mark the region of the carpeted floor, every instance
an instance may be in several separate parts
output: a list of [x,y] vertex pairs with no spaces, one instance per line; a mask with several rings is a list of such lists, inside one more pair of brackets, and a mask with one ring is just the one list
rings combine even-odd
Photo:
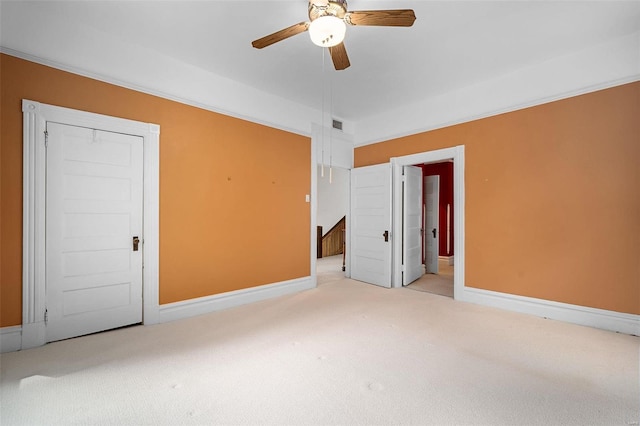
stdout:
[[317,289],[198,317],[154,326],[138,326],[57,342],[26,351],[2,354],[0,360],[0,422],[1,426],[73,424],[164,425],[196,424],[201,425],[354,425],[427,424],[530,425],[635,425],[639,419],[639,338],[455,301],[431,294],[403,289],[385,289],[342,278],[332,270],[322,272]]
[[454,294],[454,284],[453,280],[454,275],[453,270],[453,265],[449,265],[448,260],[444,259],[439,259],[438,274],[425,274],[417,280],[407,286],[408,289],[427,292],[439,295],[453,298]]

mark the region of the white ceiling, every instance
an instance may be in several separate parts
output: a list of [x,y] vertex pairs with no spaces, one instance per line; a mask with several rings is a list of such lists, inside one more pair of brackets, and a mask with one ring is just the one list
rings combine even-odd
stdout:
[[[351,0],[348,10],[367,10],[413,8],[418,18],[411,28],[348,27],[345,43],[352,65],[347,70],[337,72],[330,68],[334,91],[333,112],[335,116],[354,121],[382,113],[387,109],[444,93],[640,31],[640,1],[634,1],[469,1]],[[312,108],[320,109],[322,96],[322,49],[312,44],[307,34],[298,35],[261,50],[252,48],[251,41],[296,23],[307,20],[307,0],[271,1],[3,1],[0,11],[2,28],[0,42],[3,47],[52,61],[64,61],[68,54],[76,50],[86,56],[87,66],[92,59],[81,43],[98,33],[104,39],[154,52]],[[122,53],[105,42],[102,46],[94,46],[94,53],[116,57]],[[103,69],[101,73],[108,77],[111,70]],[[331,67],[330,57],[326,55],[327,67]]]

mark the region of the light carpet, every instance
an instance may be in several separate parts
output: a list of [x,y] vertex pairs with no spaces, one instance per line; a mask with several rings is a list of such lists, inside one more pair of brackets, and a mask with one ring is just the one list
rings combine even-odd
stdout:
[[449,297],[454,297],[454,274],[453,265],[448,264],[448,259],[440,258],[438,261],[438,274],[425,274],[406,287],[412,290],[422,291]]
[[427,292],[452,298],[454,297],[454,287],[453,278],[441,277],[443,276],[432,274],[426,274],[406,287],[409,288],[407,289]]
[[408,289],[385,289],[342,278],[330,280],[311,290],[211,314],[154,326],[138,326],[52,343],[39,348],[0,355],[0,423],[4,425],[106,424],[119,425],[372,425],[427,424],[530,425],[634,425],[639,421],[639,338],[460,302]]

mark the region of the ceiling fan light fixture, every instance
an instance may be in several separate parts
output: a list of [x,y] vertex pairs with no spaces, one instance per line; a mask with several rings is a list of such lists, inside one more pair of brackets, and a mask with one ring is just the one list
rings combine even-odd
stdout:
[[308,29],[310,37],[313,43],[321,47],[332,47],[341,43],[344,39],[346,31],[346,25],[343,19],[330,15],[322,16],[312,21]]

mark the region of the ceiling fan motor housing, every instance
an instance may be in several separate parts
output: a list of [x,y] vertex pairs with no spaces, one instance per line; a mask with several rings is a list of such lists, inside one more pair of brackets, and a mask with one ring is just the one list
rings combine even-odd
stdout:
[[328,47],[334,66],[336,70],[344,70],[351,65],[343,42],[347,25],[356,26],[381,26],[408,27],[412,26],[416,18],[413,10],[409,9],[383,10],[353,11],[347,11],[347,0],[308,0],[308,7],[309,22],[300,22],[256,40],[251,43],[254,48],[261,49],[288,38],[307,31],[313,43],[321,47]]
[[334,16],[343,20],[347,12],[347,4],[346,0],[318,1],[311,0],[309,3],[309,18],[311,22],[320,17],[327,16]]

